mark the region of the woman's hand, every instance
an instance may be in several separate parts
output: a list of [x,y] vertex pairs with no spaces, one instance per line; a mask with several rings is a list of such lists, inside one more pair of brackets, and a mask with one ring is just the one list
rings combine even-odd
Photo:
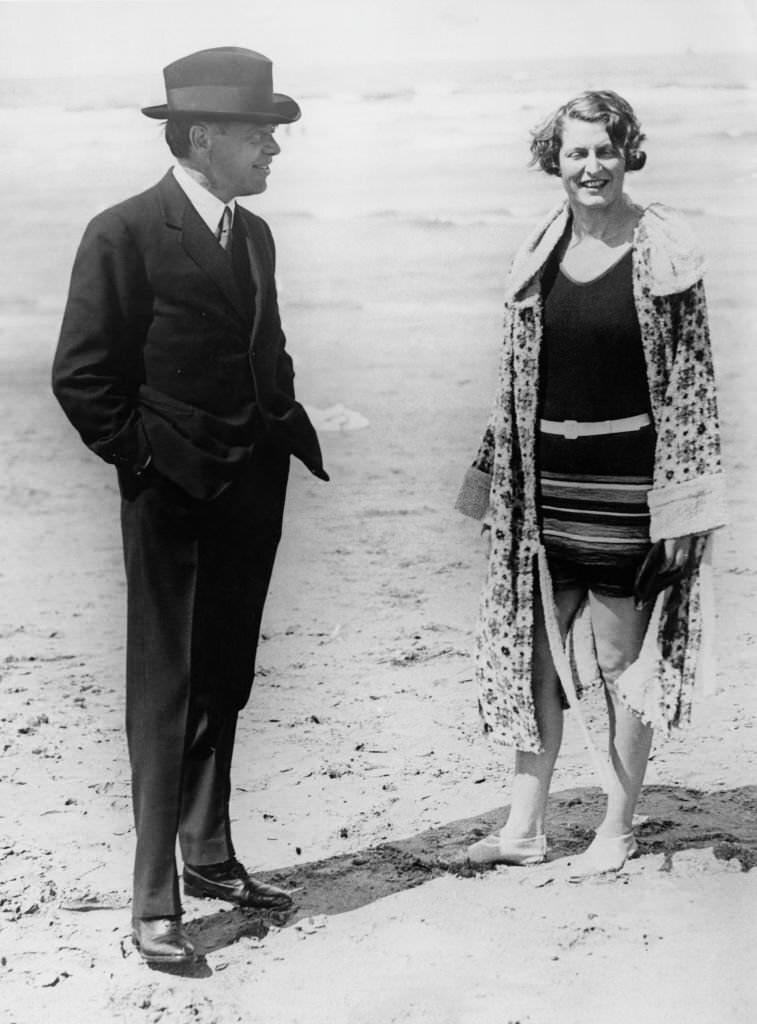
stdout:
[[688,561],[693,543],[698,536],[697,534],[690,534],[679,537],[664,539],[664,548],[666,561],[662,571],[670,571],[683,565]]

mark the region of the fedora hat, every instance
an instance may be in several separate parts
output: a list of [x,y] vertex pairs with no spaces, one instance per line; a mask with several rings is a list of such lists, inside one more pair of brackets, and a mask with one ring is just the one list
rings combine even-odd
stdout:
[[143,108],[142,113],[151,118],[159,119],[197,117],[239,121],[257,121],[277,123],[291,123],[299,119],[301,112],[299,106],[290,96],[272,92],[272,62],[262,54],[240,47],[219,47],[199,51],[179,59],[163,68],[167,103]]

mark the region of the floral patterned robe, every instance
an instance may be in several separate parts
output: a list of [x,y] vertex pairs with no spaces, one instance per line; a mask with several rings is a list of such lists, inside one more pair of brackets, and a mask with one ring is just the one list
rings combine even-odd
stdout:
[[[457,508],[491,527],[492,543],[477,625],[475,657],[480,709],[486,733],[501,743],[536,753],[542,749],[533,703],[531,677],[536,577],[538,573],[552,652],[569,703],[575,703],[585,685],[601,681],[585,613],[579,615],[565,648],[560,641],[545,553],[541,542],[537,508],[536,441],[542,319],[541,270],[566,229],[570,215],[567,203],[562,203],[529,238],[514,257],[507,282],[504,333],[496,392],[483,441],[458,497]],[[706,533],[726,523],[725,485],[721,464],[717,406],[702,274],[703,261],[680,214],[655,203],[640,211],[632,248],[634,299],[641,331],[654,425],[657,437],[652,490],[648,494],[651,539]],[[688,721],[702,641],[703,605],[709,605],[700,570],[708,540],[701,538],[695,543],[692,576],[658,596],[640,659],[616,683],[622,700],[648,723],[666,730]]]

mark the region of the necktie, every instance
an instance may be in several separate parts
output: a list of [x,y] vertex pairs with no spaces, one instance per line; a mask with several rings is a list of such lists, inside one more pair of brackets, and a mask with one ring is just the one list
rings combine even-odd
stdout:
[[216,236],[219,243],[224,250],[228,249],[230,242],[231,235],[232,215],[231,209],[225,205],[223,213],[216,231]]

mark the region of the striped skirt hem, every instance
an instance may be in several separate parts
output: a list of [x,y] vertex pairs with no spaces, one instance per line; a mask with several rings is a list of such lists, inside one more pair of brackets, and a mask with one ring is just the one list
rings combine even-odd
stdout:
[[542,539],[548,555],[585,564],[620,564],[639,561],[648,550],[650,520],[647,495],[652,485],[651,478],[639,476],[604,476],[564,474],[543,471],[540,475],[540,504]]

